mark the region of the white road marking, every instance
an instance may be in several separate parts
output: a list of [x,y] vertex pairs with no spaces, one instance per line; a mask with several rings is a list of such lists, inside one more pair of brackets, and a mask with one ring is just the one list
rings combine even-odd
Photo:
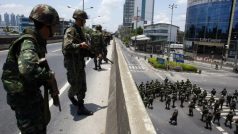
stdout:
[[6,52],[10,50],[8,50],[1,50],[0,52]]
[[58,49],[51,52],[54,52],[52,53],[59,51],[63,49]]
[[197,107],[196,109],[197,111],[201,111],[200,108]]
[[218,126],[216,127],[219,131],[224,132],[224,129]]
[[[70,86],[68,82],[66,82],[64,86],[58,91],[60,91],[59,96],[62,95],[63,92],[67,89],[68,89],[69,85]],[[49,102],[49,106],[50,108],[53,104],[53,99],[50,99]],[[87,65],[91,59],[90,59],[88,60],[87,60],[85,64]],[[21,133],[22,132],[18,133],[21,134]]]

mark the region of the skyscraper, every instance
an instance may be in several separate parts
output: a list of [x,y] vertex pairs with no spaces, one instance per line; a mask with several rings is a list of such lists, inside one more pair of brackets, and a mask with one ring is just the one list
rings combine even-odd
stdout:
[[16,26],[16,19],[15,14],[12,13],[11,16],[11,21],[10,19],[11,25],[12,26]]
[[4,14],[4,19],[6,26],[9,26],[10,24],[9,14],[7,13]]
[[154,0],[135,0],[134,7],[134,21],[133,19],[134,25],[134,29],[136,25],[136,19],[137,21],[137,27],[143,27],[143,25],[149,23],[147,22],[151,22],[153,13]]
[[2,26],[3,25],[1,13],[0,15],[0,26]]
[[21,15],[17,15],[16,18],[16,26],[19,26],[20,16]]
[[134,1],[136,0],[125,0],[125,2],[123,12],[123,26],[128,27],[132,27],[132,19],[134,15]]

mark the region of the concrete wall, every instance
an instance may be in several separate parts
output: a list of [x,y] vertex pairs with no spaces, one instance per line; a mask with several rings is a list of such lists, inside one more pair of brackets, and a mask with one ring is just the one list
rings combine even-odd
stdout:
[[[10,44],[19,37],[19,35],[17,36],[1,36],[0,39],[0,50],[8,49]],[[62,42],[63,38],[63,36],[56,36],[54,37],[53,37],[48,40],[47,39],[47,43],[51,43]]]
[[114,39],[113,59],[115,63],[112,65],[111,72],[111,78],[109,96],[109,100],[107,116],[106,133],[107,134],[155,134],[156,132],[152,123],[147,113],[138,91],[136,86],[123,55],[119,44],[116,44]]

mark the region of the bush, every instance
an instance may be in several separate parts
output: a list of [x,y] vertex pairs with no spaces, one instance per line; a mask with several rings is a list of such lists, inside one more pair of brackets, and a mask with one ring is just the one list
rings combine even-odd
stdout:
[[148,61],[154,68],[166,69],[166,63],[167,65],[168,64],[170,69],[177,71],[182,71],[195,72],[195,74],[198,70],[197,68],[191,65],[183,63],[169,62],[168,63],[167,62],[164,64],[159,64],[156,59],[157,58],[149,58]]

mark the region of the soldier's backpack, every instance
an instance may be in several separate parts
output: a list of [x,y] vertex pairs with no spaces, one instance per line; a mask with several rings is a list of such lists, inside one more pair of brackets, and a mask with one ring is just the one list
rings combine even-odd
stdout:
[[102,34],[101,33],[96,31],[97,32],[93,32],[91,36],[91,43],[92,47],[96,48],[101,47],[102,43]]
[[20,93],[24,91],[24,84],[23,79],[19,72],[17,59],[19,55],[21,46],[21,43],[26,39],[28,39],[34,42],[36,42],[36,39],[32,36],[34,35],[29,34],[25,34],[13,42],[11,44],[9,48],[9,52],[5,62],[3,66],[3,71],[1,79],[2,79],[3,84],[4,88],[7,92],[11,94]]

